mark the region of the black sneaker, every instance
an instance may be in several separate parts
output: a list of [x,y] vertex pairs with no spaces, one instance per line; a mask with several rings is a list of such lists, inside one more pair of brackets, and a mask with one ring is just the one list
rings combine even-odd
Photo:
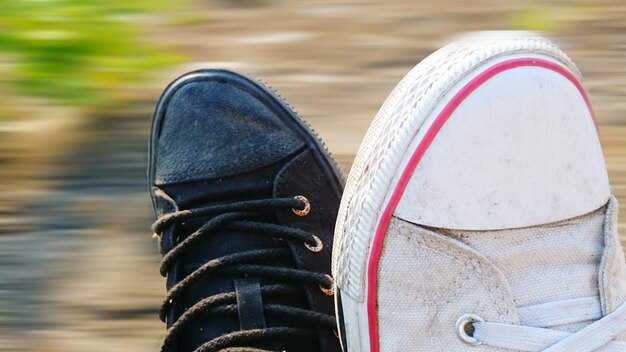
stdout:
[[167,277],[168,294],[159,313],[169,328],[161,351],[340,351],[335,322],[333,301],[334,283],[329,274],[335,222],[344,181],[336,165],[321,143],[303,121],[272,91],[246,76],[225,70],[202,70],[186,74],[169,85],[158,102],[152,125],[149,174],[153,204],[157,220],[153,227],[162,255],[161,274]]

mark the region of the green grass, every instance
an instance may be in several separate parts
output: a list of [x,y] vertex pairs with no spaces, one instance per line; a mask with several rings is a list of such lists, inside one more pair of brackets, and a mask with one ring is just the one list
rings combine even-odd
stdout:
[[558,3],[549,2],[547,3],[539,3],[522,7],[518,10],[510,14],[507,19],[509,24],[512,29],[534,31],[552,34],[558,33],[566,30],[576,23],[601,21],[603,14],[603,7],[607,5],[605,0],[566,0]]
[[150,72],[179,61],[178,55],[172,54],[171,50],[148,41],[145,26],[141,24],[151,13],[169,10],[181,1],[147,0],[1,0],[0,5],[0,84],[13,94],[40,97],[57,104],[91,107],[114,104],[124,99],[120,95],[125,87],[142,80]]
[[550,33],[555,31],[557,26],[557,22],[554,18],[553,13],[554,9],[547,7],[528,7],[517,12],[511,15],[509,19],[511,25],[514,29],[521,30],[537,31],[538,32]]

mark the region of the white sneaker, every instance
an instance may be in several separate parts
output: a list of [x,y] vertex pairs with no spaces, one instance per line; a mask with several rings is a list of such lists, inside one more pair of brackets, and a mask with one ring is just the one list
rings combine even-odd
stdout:
[[348,352],[369,351],[626,351],[626,266],[616,230],[617,204],[611,193],[591,108],[576,67],[553,43],[530,33],[498,32],[479,35],[448,45],[425,59],[400,82],[382,107],[364,139],[348,179],[338,219],[332,268],[340,294],[337,299],[343,343]]

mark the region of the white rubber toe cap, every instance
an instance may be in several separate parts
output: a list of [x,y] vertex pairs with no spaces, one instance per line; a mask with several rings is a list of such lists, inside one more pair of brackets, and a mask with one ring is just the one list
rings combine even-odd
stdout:
[[531,226],[559,221],[588,213],[606,204],[611,194],[606,169],[589,102],[581,85],[575,75],[557,61],[546,57],[536,59],[526,55],[522,58],[510,56],[493,61],[473,72],[460,82],[446,95],[427,119],[414,140],[416,149],[423,148],[423,153],[395,210],[395,215],[410,222],[433,227],[475,230],[502,229]]

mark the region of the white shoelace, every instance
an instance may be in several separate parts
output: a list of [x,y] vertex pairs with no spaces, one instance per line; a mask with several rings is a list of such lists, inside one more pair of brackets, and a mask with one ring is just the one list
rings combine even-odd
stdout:
[[[611,352],[626,351],[626,341],[614,341],[615,337],[620,333],[626,330],[626,302],[606,316],[602,317],[600,304],[597,297],[587,297],[540,304],[519,308],[519,314],[521,325],[516,325],[501,323],[476,321],[472,323],[474,330],[473,336],[480,343],[491,346],[516,350],[538,352],[567,352],[571,351],[584,352],[592,352],[602,347],[602,352]],[[547,328],[568,324],[583,322],[596,320],[575,333]]]

